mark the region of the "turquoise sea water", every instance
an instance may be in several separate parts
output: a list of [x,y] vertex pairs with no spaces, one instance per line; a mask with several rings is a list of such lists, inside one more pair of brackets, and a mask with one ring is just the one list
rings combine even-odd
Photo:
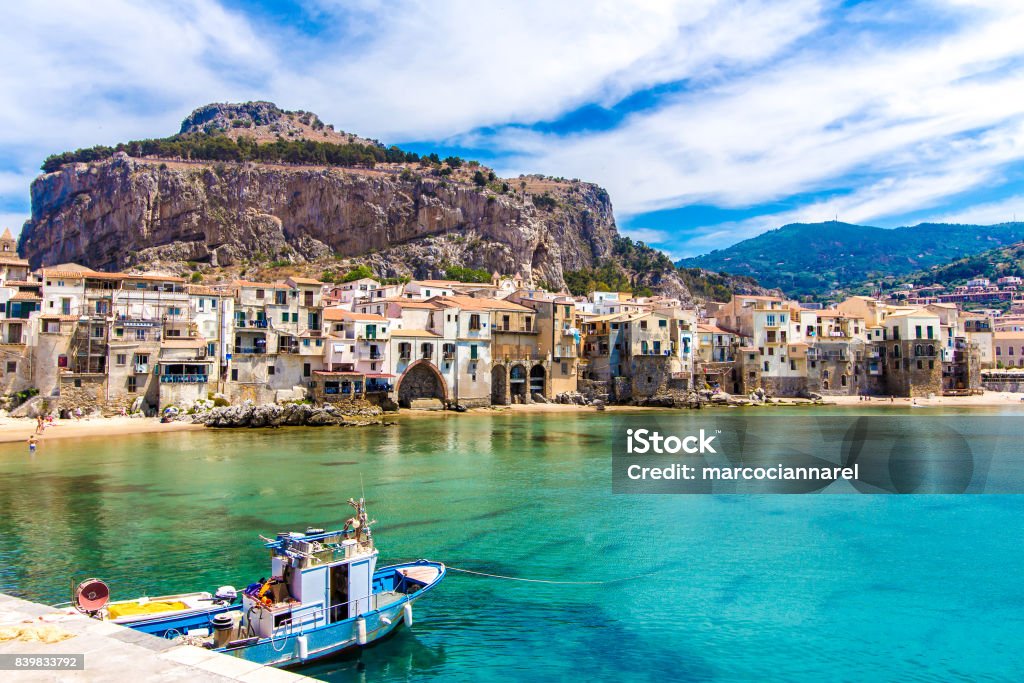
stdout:
[[[268,573],[268,560],[256,534],[337,524],[350,515],[344,500],[366,489],[382,563],[427,557],[458,567],[527,578],[590,581],[646,576],[603,585],[565,585],[504,581],[453,573],[417,606],[414,626],[354,657],[311,666],[300,672],[332,681],[507,680],[801,680],[1014,681],[1024,677],[1024,591],[1020,590],[1024,563],[1024,497],[1009,495],[917,496],[822,495],[630,496],[611,494],[609,446],[613,414],[581,413],[495,414],[400,418],[398,426],[361,429],[218,431],[49,441],[31,458],[23,445],[0,446],[0,590],[51,603],[67,600],[72,577],[100,576],[110,583],[116,597],[246,584]],[[679,419],[713,421],[705,411]]]

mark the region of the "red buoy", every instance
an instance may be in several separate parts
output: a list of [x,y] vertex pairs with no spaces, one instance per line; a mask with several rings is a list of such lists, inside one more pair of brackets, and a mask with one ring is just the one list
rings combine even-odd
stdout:
[[102,580],[91,578],[80,583],[74,592],[74,597],[73,602],[76,608],[83,612],[96,612],[105,607],[109,600],[110,596],[109,588]]

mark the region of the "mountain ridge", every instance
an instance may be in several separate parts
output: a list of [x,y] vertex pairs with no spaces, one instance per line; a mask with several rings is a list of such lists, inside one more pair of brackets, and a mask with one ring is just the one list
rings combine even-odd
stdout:
[[887,275],[903,275],[1019,241],[1024,239],[1024,222],[990,225],[925,223],[890,229],[830,221],[823,223],[799,223],[789,224],[708,254],[680,260],[676,265],[682,267],[699,267],[714,271],[725,270],[733,274],[753,277],[764,287],[780,288],[789,295],[800,297],[821,297],[836,287],[840,288]]

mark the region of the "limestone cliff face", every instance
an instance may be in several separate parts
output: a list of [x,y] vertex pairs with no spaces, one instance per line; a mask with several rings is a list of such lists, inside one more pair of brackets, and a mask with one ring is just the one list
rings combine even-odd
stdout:
[[214,164],[132,159],[121,153],[103,162],[66,164],[58,171],[40,176],[32,183],[32,216],[23,229],[19,250],[35,267],[73,261],[98,269],[123,269],[168,262],[198,261],[223,266],[254,260],[316,261],[328,257],[366,257],[384,271],[415,273],[439,261],[508,273],[518,272],[561,285],[563,271],[589,267],[610,255],[616,228],[608,195],[594,184],[567,182],[556,194],[557,204],[536,207],[528,193],[501,194],[406,171],[275,166],[247,163]]

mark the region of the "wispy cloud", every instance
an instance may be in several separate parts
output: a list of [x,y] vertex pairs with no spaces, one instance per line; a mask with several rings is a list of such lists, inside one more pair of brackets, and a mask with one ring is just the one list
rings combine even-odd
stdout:
[[[27,209],[27,183],[47,154],[69,148],[172,133],[191,108],[210,101],[271,99],[286,107],[313,110],[338,127],[391,142],[431,140],[492,150],[492,162],[506,173],[535,172],[593,180],[608,188],[620,216],[633,217],[629,234],[681,254],[723,246],[786,222],[829,219],[883,222],[901,214],[931,210],[937,215],[967,215],[969,191],[1005,185],[1011,168],[1024,160],[1024,9],[1014,3],[947,0],[874,1],[850,6],[828,0],[705,0],[623,3],[610,0],[504,3],[309,0],[289,7],[291,18],[197,0],[172,4],[119,0],[7,4],[0,8],[0,57],[7,66],[0,79],[0,205],[10,210],[1,218],[18,223],[18,205]],[[744,220],[651,227],[642,218],[647,211],[692,205],[743,210]],[[607,125],[592,128],[572,114],[590,108],[615,110]]]

